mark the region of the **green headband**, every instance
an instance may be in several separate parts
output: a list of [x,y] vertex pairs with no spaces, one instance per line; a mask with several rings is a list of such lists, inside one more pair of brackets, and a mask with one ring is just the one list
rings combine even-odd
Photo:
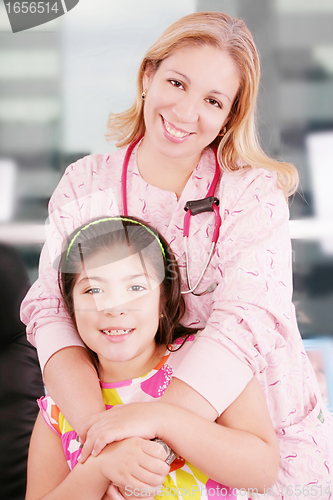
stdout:
[[80,229],[75,235],[72,239],[68,247],[66,255],[66,263],[68,258],[70,251],[75,241],[80,234],[91,226],[98,224],[101,222],[114,221],[124,221],[139,225],[147,230],[151,235],[155,237],[161,249],[165,261],[166,259],[165,250],[158,236],[149,228],[145,225],[137,221],[128,218],[122,217],[111,217],[109,218],[105,218],[93,221],[88,224]]

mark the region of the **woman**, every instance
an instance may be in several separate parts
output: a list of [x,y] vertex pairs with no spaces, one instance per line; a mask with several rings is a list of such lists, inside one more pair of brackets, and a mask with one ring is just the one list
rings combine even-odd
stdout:
[[[118,137],[118,146],[126,146],[135,139],[139,141],[128,156],[128,176],[121,181],[126,150],[122,149],[110,155],[92,155],[69,167],[51,199],[49,237],[42,253],[40,277],[25,299],[22,312],[31,340],[37,344],[46,382],[51,395],[78,433],[84,437],[86,419],[104,408],[90,361],[70,323],[61,301],[52,264],[60,253],[63,238],[87,220],[102,214],[127,213],[139,216],[162,233],[173,249],[183,274],[183,289],[187,290],[183,231],[185,202],[205,198],[213,181],[215,170],[215,147],[221,175],[213,194],[219,199],[222,222],[215,250],[206,271],[194,292],[185,295],[187,312],[183,321],[185,325],[203,328],[195,345],[175,372],[175,377],[161,400],[184,407],[213,421],[235,400],[255,374],[263,389],[280,444],[280,467],[272,498],[299,498],[297,487],[305,488],[312,483],[311,498],[329,498],[330,464],[332,457],[332,419],[322,402],[313,371],[304,352],[291,299],[292,289],[288,209],[285,198],[297,188],[297,174],[293,166],[269,159],[260,149],[255,134],[254,114],[259,81],[259,60],[252,38],[243,22],[220,13],[196,13],[181,19],[170,27],[147,53],[139,71],[137,96],[134,106],[124,114],[110,116],[110,137]],[[214,229],[214,213],[205,212],[191,217],[188,242],[190,287],[196,284],[209,257]],[[75,387],[80,388],[85,376],[85,394],[72,390],[66,394],[66,380],[70,377]],[[237,464],[237,449],[231,458]],[[76,363],[81,363],[79,377]]]

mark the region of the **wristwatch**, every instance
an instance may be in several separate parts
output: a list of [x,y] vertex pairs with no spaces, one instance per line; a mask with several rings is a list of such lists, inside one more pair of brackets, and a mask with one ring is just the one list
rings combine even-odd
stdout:
[[166,457],[165,462],[169,465],[177,458],[177,454],[162,440],[158,438],[155,438],[151,440],[154,441],[162,445],[165,450],[167,454],[167,459]]

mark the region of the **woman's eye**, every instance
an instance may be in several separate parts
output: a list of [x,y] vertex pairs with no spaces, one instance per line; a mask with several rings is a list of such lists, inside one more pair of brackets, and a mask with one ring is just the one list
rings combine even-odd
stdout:
[[177,80],[171,80],[173,79],[169,80],[170,83],[177,88],[182,88],[182,89],[184,88],[182,83],[181,82]]
[[143,291],[147,289],[144,286],[140,285],[133,285],[128,289],[131,291],[135,291],[135,292],[139,291]]
[[95,294],[102,293],[102,290],[101,289],[96,287],[93,287],[89,289],[84,293]]
[[209,99],[206,99],[207,102],[212,105],[221,109],[223,108],[221,107],[223,107],[221,103],[215,99],[211,98],[207,98]]

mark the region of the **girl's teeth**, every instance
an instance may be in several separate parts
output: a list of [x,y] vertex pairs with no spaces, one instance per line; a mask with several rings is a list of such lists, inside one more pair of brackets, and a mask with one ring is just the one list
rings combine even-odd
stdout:
[[114,336],[128,334],[131,330],[132,329],[128,329],[126,330],[102,330],[102,332],[109,336],[112,335],[116,335]]
[[170,127],[170,125],[164,120],[165,127],[169,134],[175,137],[180,138],[185,137],[190,134],[188,133],[183,133]]

